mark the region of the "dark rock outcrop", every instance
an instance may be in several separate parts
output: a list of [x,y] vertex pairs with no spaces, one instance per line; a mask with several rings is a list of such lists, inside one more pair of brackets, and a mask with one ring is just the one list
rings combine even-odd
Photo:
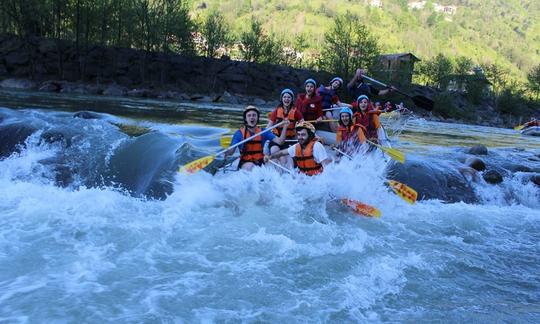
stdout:
[[465,162],[466,165],[478,171],[484,171],[486,168],[486,166],[483,160],[479,158],[473,157],[472,158],[468,158]]
[[483,175],[484,180],[488,183],[493,184],[498,184],[502,182],[503,181],[503,177],[502,176],[498,171],[494,170],[487,170]]
[[483,145],[476,145],[472,147],[471,147],[468,152],[469,154],[478,155],[487,155],[488,153],[487,147]]
[[[128,88],[147,89],[159,88],[186,93],[221,94],[225,92],[261,98],[265,100],[278,99],[281,89],[286,88],[298,89],[306,78],[314,78],[321,83],[326,83],[332,76],[326,73],[275,65],[271,65],[212,58],[184,56],[170,53],[155,53],[132,49],[95,46],[77,49],[75,43],[61,40],[42,39],[37,37],[21,38],[11,35],[0,35],[0,68],[0,74],[12,79],[2,81],[0,87],[6,87],[22,89],[33,89],[37,86],[29,79],[41,82],[51,80],[64,80],[66,84],[45,83],[40,86],[41,91],[56,91],[70,93],[101,94],[119,96],[127,94]],[[131,95],[146,97],[158,97],[161,93],[152,91],[130,93]],[[81,85],[77,82],[100,85],[91,89]]]

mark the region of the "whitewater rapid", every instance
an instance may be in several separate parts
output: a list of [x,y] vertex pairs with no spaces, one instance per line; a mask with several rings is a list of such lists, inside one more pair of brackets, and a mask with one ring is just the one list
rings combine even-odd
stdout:
[[[127,173],[145,178],[149,164],[134,160],[132,153],[115,165],[117,151],[157,146],[172,157],[165,159],[146,153],[147,158],[167,170],[168,163],[189,160],[219,149],[215,139],[227,129],[143,121],[158,132],[136,140],[117,132],[110,124],[110,118],[79,121],[66,114],[30,110],[19,112],[42,123],[21,149],[0,160],[0,322],[255,322],[539,322],[540,314],[540,197],[538,186],[514,176],[497,186],[480,183],[473,187],[480,200],[476,203],[447,203],[438,199],[424,200],[410,206],[391,192],[384,183],[386,162],[379,154],[329,167],[322,176],[311,178],[279,173],[268,167],[250,173],[234,172],[216,177],[202,171],[190,177],[173,172],[155,181],[168,186],[165,195],[154,199],[139,195],[114,181],[100,181],[89,171],[63,186],[57,184],[56,169],[43,162],[63,156],[80,171],[83,165],[65,151],[74,150],[82,160],[84,149],[95,150],[95,159],[87,162],[108,174],[110,165],[146,170]],[[89,139],[73,139],[69,150],[61,143],[42,141],[41,134],[60,122],[86,128]],[[380,208],[383,215],[378,219],[359,217],[332,197],[350,197]],[[402,147],[421,152],[410,159],[430,159],[422,154],[427,146],[418,142],[406,142]],[[431,146],[436,153],[448,156],[456,152],[442,146]],[[511,148],[495,149],[500,156],[511,155]],[[185,134],[167,134],[180,128]],[[421,130],[423,121],[412,126]]]

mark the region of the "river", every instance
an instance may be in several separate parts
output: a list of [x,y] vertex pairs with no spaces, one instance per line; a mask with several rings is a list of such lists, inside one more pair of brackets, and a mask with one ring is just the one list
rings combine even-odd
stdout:
[[[0,322],[15,323],[57,322],[84,323],[117,322],[127,323],[158,322],[498,322],[531,323],[540,321],[540,188],[526,179],[540,172],[540,140],[503,129],[432,122],[415,118],[383,121],[395,147],[405,153],[409,164],[420,168],[426,179],[416,181],[421,175],[412,177],[408,184],[423,193],[417,203],[411,206],[392,193],[383,183],[391,163],[378,153],[327,167],[323,175],[311,178],[280,174],[271,168],[262,168],[250,173],[231,172],[215,177],[204,171],[189,176],[177,173],[178,166],[220,150],[219,137],[234,130],[241,121],[241,107],[164,101],[0,91]],[[448,179],[468,156],[467,148],[478,143],[488,146],[487,166],[503,172],[504,181],[497,185],[459,180],[455,186]],[[359,217],[331,197],[358,199],[382,210],[382,218]],[[143,136],[130,137],[116,127],[121,124],[151,130]],[[94,111],[77,116],[90,118],[73,118],[77,111]],[[403,176],[414,174],[412,167]]]

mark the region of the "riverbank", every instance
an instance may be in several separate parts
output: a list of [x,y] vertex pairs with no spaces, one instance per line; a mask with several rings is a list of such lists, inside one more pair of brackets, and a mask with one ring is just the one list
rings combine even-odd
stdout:
[[[77,47],[74,43],[62,40],[35,38],[21,38],[11,35],[0,35],[0,88],[55,93],[175,100],[203,103],[222,103],[243,105],[254,104],[260,107],[270,109],[277,105],[280,90],[288,87],[298,92],[305,79],[312,78],[324,83],[332,77],[329,73],[282,66],[235,61],[227,58],[217,59],[201,57],[190,57],[168,53],[156,53],[131,49],[100,46]],[[519,117],[509,114],[501,114],[492,102],[487,101],[478,106],[471,105],[463,93],[443,94],[432,88],[415,85],[410,88],[410,93],[435,99],[446,94],[446,100],[436,102],[436,108],[431,112],[416,107],[406,98],[397,94],[379,99],[396,103],[402,102],[418,116],[431,120],[499,127],[511,127],[529,118],[530,113]],[[341,97],[346,98],[342,90]]]

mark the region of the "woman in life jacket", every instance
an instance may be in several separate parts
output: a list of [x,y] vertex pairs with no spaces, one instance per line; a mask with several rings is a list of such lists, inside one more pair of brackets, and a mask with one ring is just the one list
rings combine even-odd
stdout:
[[[344,103],[340,102],[339,98],[337,94],[338,89],[343,85],[343,80],[339,77],[334,77],[330,82],[328,86],[321,85],[317,90],[317,94],[322,97],[322,108],[326,119],[333,119],[333,111],[329,109],[336,107],[341,106],[351,107],[351,105]],[[337,125],[333,123],[329,123],[328,126],[332,132],[336,132],[337,128]]]
[[343,107],[340,111],[339,125],[337,130],[336,135],[337,148],[341,151],[346,153],[349,155],[353,155],[357,153],[361,145],[365,142],[366,138],[366,130],[364,126],[357,124],[353,123],[353,114],[351,109],[347,107]]
[[[286,119],[290,122],[287,128],[286,133],[285,142],[279,145],[274,142],[270,142],[269,146],[270,150],[270,153],[274,153],[280,150],[285,149],[292,145],[296,142],[296,134],[295,127],[296,123],[302,121],[303,117],[300,111],[293,105],[294,95],[293,91],[290,89],[285,89],[281,92],[280,99],[280,103],[269,115],[269,122],[267,127],[270,127]],[[281,164],[286,167],[292,168],[292,159],[285,156],[280,159]],[[272,131],[276,136],[280,137],[282,132],[281,128],[277,128]]]
[[322,102],[322,97],[318,95],[315,90],[316,88],[316,81],[313,79],[307,79],[304,83],[305,93],[299,93],[295,105],[299,109],[306,121],[314,121],[318,122],[323,119]]
[[354,123],[365,127],[366,131],[366,137],[371,141],[378,144],[378,131],[381,126],[379,119],[380,112],[376,112],[372,107],[368,97],[365,95],[360,95],[357,99],[353,104],[353,109],[356,110],[353,116],[354,119]]
[[[288,126],[288,122],[285,122],[282,128],[282,134],[278,137],[270,131],[261,134],[249,141],[239,146],[240,154],[240,160],[238,168],[249,171],[255,166],[261,166],[264,159],[263,149],[266,141],[270,141],[279,144],[284,143],[286,132]],[[236,144],[249,137],[261,132],[265,129],[258,127],[260,112],[256,107],[250,105],[245,108],[243,115],[244,125],[238,130],[234,134],[231,142],[231,146]],[[235,149],[231,149],[225,153],[225,159],[234,153]]]
[[328,156],[324,147],[315,137],[315,127],[308,122],[302,121],[297,124],[296,128],[298,143],[286,149],[271,154],[264,157],[265,162],[266,161],[288,155],[292,157],[295,162],[295,164],[301,173],[311,176],[319,174],[323,171],[324,167],[332,161]]

